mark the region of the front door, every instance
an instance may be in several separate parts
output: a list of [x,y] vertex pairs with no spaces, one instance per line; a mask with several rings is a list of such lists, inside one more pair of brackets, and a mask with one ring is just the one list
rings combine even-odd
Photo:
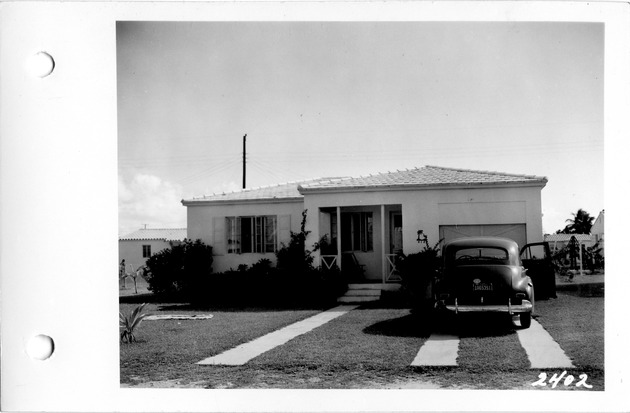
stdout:
[[396,254],[402,252],[403,248],[402,225],[402,212],[392,212],[390,218],[390,254]]

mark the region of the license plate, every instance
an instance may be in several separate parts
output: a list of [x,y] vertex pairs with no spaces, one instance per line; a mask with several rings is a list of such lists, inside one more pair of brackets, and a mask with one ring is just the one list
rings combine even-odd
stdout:
[[479,282],[481,283],[473,283],[473,287],[472,290],[475,291],[493,291],[493,285],[490,283],[483,283]]

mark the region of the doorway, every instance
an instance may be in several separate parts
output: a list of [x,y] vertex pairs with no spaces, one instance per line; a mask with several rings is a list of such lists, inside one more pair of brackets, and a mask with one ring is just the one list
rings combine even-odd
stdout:
[[403,242],[402,225],[403,225],[401,212],[390,212],[390,254],[397,254],[403,251]]

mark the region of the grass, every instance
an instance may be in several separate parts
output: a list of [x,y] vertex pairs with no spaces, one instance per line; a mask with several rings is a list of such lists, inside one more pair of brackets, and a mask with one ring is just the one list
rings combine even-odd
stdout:
[[[268,309],[194,309],[184,306],[148,305],[146,311],[194,314],[210,311],[215,317],[207,321],[144,321],[138,331],[139,343],[131,345],[121,344],[121,382],[130,385],[166,387],[243,388],[306,388],[310,389],[351,388],[430,388],[434,387],[460,389],[528,389],[550,390],[551,386],[531,387],[542,371],[550,376],[563,373],[561,369],[540,370],[530,369],[527,357],[517,338],[515,327],[505,319],[495,319],[491,316],[446,318],[441,325],[448,332],[455,332],[461,337],[457,367],[410,367],[411,362],[430,333],[421,315],[413,314],[408,309],[380,304],[361,307],[255,358],[244,366],[197,366],[196,362],[322,311],[312,308],[290,310]],[[604,390],[604,304],[603,293],[597,288],[578,287],[571,291],[560,291],[557,298],[537,302],[538,320],[574,361],[576,368],[566,370],[575,377],[585,373],[594,390]],[[558,386],[557,390],[577,390],[574,386]],[[129,311],[128,304],[121,304],[125,311]]]
[[[130,345],[121,343],[120,350],[121,383],[130,383],[142,381],[171,380],[203,372],[203,366],[197,366],[196,362],[315,314],[318,310],[284,311],[262,310],[251,309],[247,311],[212,311],[213,318],[208,320],[174,320],[144,321],[137,331],[136,337],[138,342]],[[166,314],[198,314],[198,311],[185,311],[178,307],[149,304],[144,311],[151,314],[168,313]],[[121,304],[121,311],[130,312],[134,305]]]
[[409,310],[395,309],[362,309],[352,311],[314,330],[308,334],[299,337],[258,357],[251,362],[252,366],[257,367],[267,366],[276,368],[280,367],[307,368],[329,371],[359,369],[379,370],[406,368],[428,336],[420,327],[415,317],[409,314]]
[[[461,327],[459,331],[460,341],[458,356],[458,365],[465,369],[476,371],[488,370],[505,372],[528,369],[530,364],[525,351],[520,344],[515,327],[504,314],[486,314],[475,317],[471,315],[459,321]],[[487,360],[493,360],[490,365]]]
[[582,368],[604,368],[604,310],[603,287],[595,285],[589,288],[583,287],[574,290],[559,292],[556,300],[541,301],[536,304],[537,319],[574,361],[574,366]]

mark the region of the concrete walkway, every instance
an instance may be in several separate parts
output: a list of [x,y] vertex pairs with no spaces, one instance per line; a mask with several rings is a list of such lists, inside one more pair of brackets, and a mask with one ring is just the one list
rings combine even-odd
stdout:
[[517,330],[517,334],[521,344],[527,354],[531,364],[531,368],[569,368],[574,367],[571,361],[559,345],[537,321],[532,320],[530,328],[526,329]]
[[[517,329],[517,336],[528,357],[532,369],[539,368],[569,368],[574,367],[571,361],[559,345],[543,327],[533,319],[531,326],[527,329]],[[458,349],[460,340],[458,336],[433,333],[421,347],[410,366],[457,366]]]
[[456,366],[458,353],[459,339],[457,336],[433,333],[420,349],[411,364],[413,366]]
[[254,358],[276,347],[281,345],[298,336],[308,332],[358,307],[357,305],[342,305],[290,325],[249,342],[238,346],[225,352],[212,357],[207,358],[196,363],[202,365],[242,365]]

